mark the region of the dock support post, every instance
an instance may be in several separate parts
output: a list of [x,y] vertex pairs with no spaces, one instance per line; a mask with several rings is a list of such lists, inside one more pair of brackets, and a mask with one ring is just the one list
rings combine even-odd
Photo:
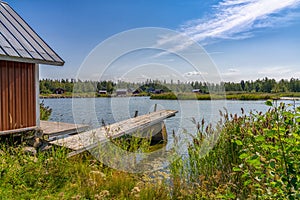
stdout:
[[161,122],[156,125],[159,126],[160,130],[161,131],[157,132],[154,136],[153,134],[151,140],[151,145],[154,145],[160,143],[166,143],[168,141],[166,127],[164,122]]
[[154,112],[158,111],[157,110],[157,104],[155,104],[154,107]]
[[134,117],[135,119],[138,115],[138,110],[136,110],[135,113]]

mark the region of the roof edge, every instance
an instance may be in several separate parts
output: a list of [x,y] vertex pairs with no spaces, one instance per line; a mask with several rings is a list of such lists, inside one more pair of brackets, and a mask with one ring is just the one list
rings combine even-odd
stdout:
[[10,61],[21,62],[27,63],[42,64],[57,66],[63,66],[65,62],[64,61],[62,62],[52,61],[40,60],[29,58],[14,57],[10,56],[6,56],[0,55],[0,60]]

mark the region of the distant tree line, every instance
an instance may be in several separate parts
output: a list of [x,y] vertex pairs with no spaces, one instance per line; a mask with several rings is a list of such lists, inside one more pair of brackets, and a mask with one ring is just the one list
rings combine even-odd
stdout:
[[228,91],[237,91],[256,92],[272,93],[285,92],[300,92],[300,80],[298,79],[291,78],[290,80],[286,80],[282,79],[279,81],[274,80],[276,79],[268,79],[267,77],[261,80],[259,79],[255,81],[245,81],[243,80],[239,83],[224,83],[225,90]]
[[105,90],[109,93],[112,93],[116,84],[111,81],[84,81],[72,79],[63,79],[59,80],[47,79],[42,79],[44,80],[40,80],[40,93],[43,94],[51,94],[55,93],[55,90],[59,88],[63,89],[64,91],[68,93],[77,92],[95,92],[101,90]]
[[300,80],[298,79],[292,78],[289,80],[282,79],[279,81],[274,80],[276,79],[270,79],[266,77],[267,78],[261,79],[259,79],[255,81],[251,80],[246,81],[242,80],[238,83],[232,82],[223,82],[219,84],[217,84],[205,83],[196,81],[191,83],[191,86],[195,89],[201,89],[206,92],[209,87],[210,92],[211,91],[219,91],[221,85],[226,91],[248,92],[258,92],[269,93],[290,92],[300,92]]
[[73,92],[96,92],[100,90],[106,90],[108,94],[112,94],[115,90],[120,89],[127,89],[133,91],[137,90],[140,92],[147,92],[157,90],[162,90],[166,92],[172,91],[175,92],[192,92],[193,89],[199,89],[201,93],[217,92],[222,90],[223,88],[227,91],[244,92],[259,92],[268,93],[291,92],[300,92],[300,79],[291,78],[290,80],[283,80],[277,81],[274,79],[265,78],[263,79],[259,79],[255,81],[246,81],[242,80],[238,83],[232,82],[224,82],[217,84],[198,81],[189,82],[173,81],[168,82],[166,81],[152,80],[150,79],[140,83],[135,83],[120,81],[115,82],[109,81],[86,81],[71,79],[63,79],[59,80],[47,79],[40,80],[40,94],[54,94],[56,89],[61,88],[66,92],[72,93]]

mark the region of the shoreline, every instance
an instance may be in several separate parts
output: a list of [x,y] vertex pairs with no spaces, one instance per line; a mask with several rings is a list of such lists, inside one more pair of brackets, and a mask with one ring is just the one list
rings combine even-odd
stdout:
[[163,93],[161,94],[141,95],[129,95],[123,96],[107,95],[98,95],[86,94],[74,95],[70,94],[66,95],[62,94],[40,95],[39,98],[42,99],[48,99],[71,98],[114,98],[137,97],[148,97],[152,100],[195,100],[199,101],[204,100],[239,100],[243,101],[260,100],[270,100],[268,99],[277,100],[287,100],[300,101],[300,93],[239,93],[235,94],[229,93],[225,95],[213,94],[202,94],[184,93],[180,93],[176,95],[173,93]]

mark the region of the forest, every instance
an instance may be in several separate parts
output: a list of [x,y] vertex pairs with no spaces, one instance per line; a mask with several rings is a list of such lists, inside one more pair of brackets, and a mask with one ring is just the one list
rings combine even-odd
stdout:
[[96,92],[100,90],[106,90],[108,94],[111,94],[118,89],[130,89],[132,92],[136,90],[142,92],[149,93],[149,91],[159,90],[163,90],[165,92],[192,92],[193,89],[199,89],[200,92],[205,94],[213,92],[217,92],[225,90],[226,92],[230,92],[273,93],[300,92],[300,80],[298,79],[292,78],[288,80],[284,79],[278,81],[265,77],[267,78],[260,79],[254,80],[256,81],[251,80],[236,82],[232,82],[210,83],[198,81],[188,82],[182,82],[178,80],[175,82],[171,80],[170,82],[165,81],[153,80],[148,80],[144,82],[138,83],[119,81],[115,82],[111,81],[86,81],[71,79],[63,79],[59,80],[47,79],[40,80],[40,94],[53,94],[57,88],[63,88],[65,93],[79,92]]

